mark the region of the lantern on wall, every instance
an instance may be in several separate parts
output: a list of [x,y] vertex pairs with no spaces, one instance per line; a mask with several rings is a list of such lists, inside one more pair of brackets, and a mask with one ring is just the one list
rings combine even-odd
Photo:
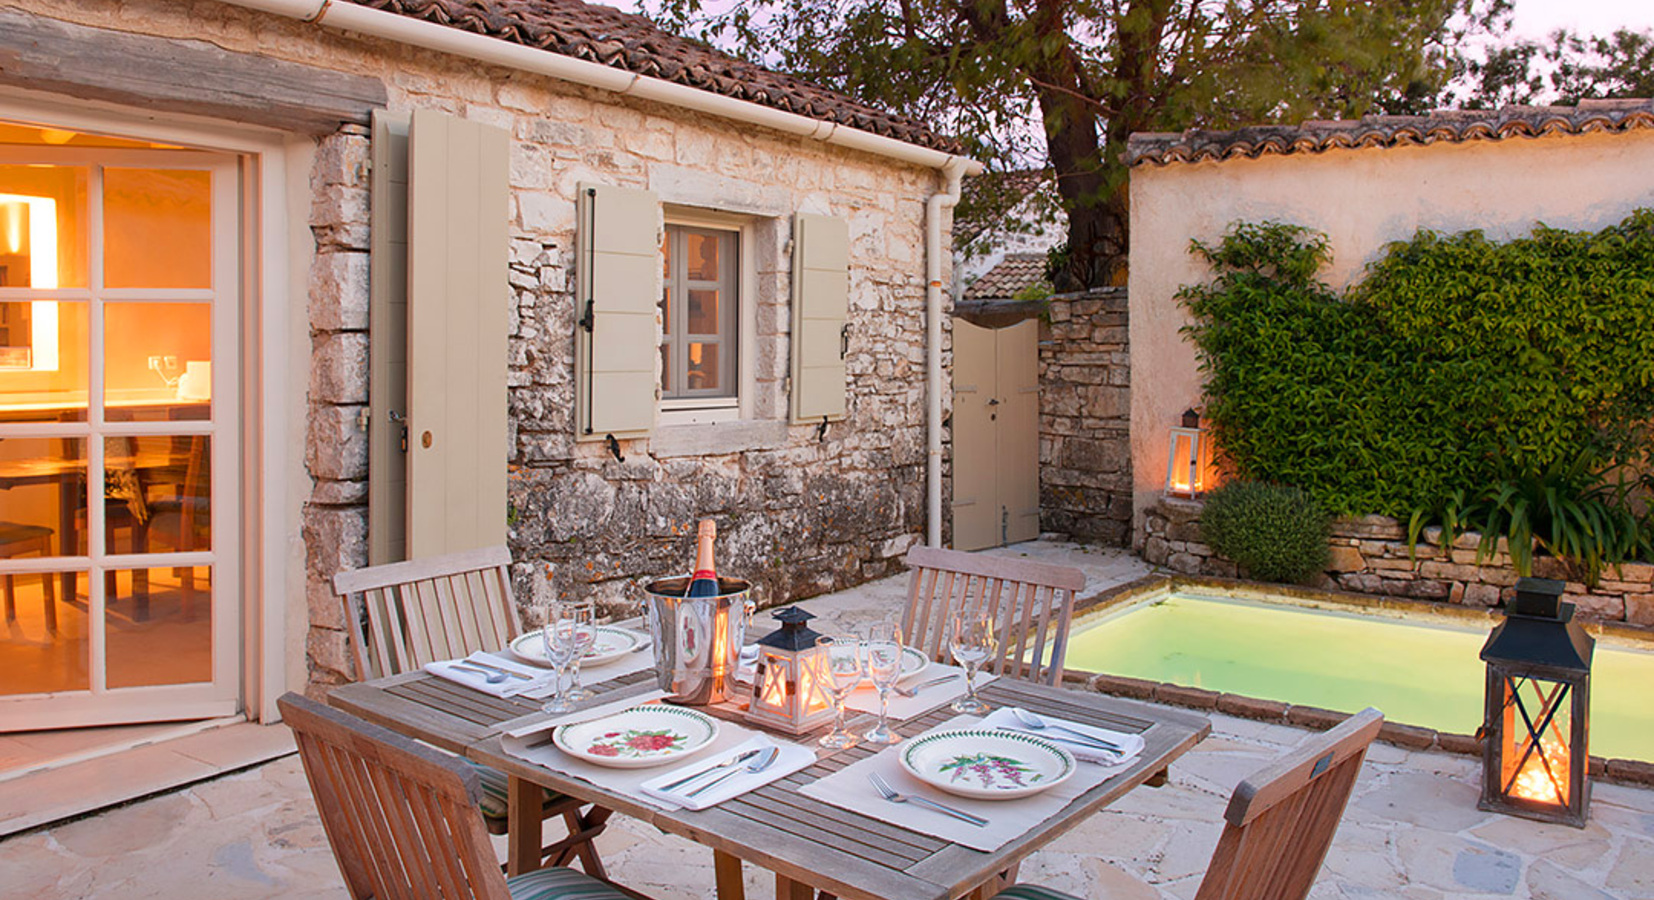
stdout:
[[1484,781],[1480,808],[1543,821],[1584,827],[1589,803],[1588,756],[1589,680],[1594,641],[1573,618],[1574,604],[1559,601],[1564,583],[1550,579],[1522,578],[1503,622],[1496,626],[1479,655],[1487,663],[1484,724],[1478,735],[1483,741]]
[[826,674],[825,651],[817,647],[818,634],[804,624],[813,616],[797,606],[788,606],[773,614],[782,624],[780,629],[757,641],[758,656],[753,675],[751,696],[746,716],[753,722],[794,734],[805,733],[833,720],[835,709],[830,691],[831,678]]
[[1200,415],[1190,408],[1183,414],[1181,427],[1171,427],[1169,434],[1168,465],[1166,483],[1166,494],[1192,498],[1211,488],[1210,440],[1200,426]]

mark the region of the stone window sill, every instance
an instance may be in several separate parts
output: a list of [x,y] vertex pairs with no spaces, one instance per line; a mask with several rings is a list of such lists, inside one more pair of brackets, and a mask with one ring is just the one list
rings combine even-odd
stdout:
[[730,422],[703,424],[665,425],[657,428],[650,438],[650,454],[657,458],[713,456],[756,450],[778,449],[786,444],[788,429],[786,420],[739,420]]

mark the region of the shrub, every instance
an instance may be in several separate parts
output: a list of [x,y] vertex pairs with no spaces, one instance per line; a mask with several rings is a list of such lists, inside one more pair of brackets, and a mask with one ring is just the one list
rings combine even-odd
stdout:
[[1200,522],[1202,539],[1218,554],[1235,562],[1252,577],[1270,581],[1303,582],[1329,565],[1329,517],[1324,509],[1299,488],[1258,482],[1241,481],[1225,484],[1208,495]]

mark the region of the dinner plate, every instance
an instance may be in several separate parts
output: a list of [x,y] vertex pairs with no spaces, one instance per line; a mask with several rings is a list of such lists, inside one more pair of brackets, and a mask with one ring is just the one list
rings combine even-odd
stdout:
[[[901,672],[898,677],[897,685],[905,682],[922,672],[930,665],[930,661],[923,652],[913,647],[903,645],[902,652]],[[875,687],[870,677],[865,677],[857,684],[857,689],[871,689]]]
[[[597,626],[595,639],[592,648],[582,657],[582,667],[587,668],[604,665],[624,657],[642,644],[647,638],[643,635],[630,630],[613,626]],[[509,648],[512,654],[525,661],[541,667],[550,667],[539,628],[518,637],[511,642]]]
[[695,710],[664,704],[646,704],[595,720],[557,726],[552,733],[553,742],[561,750],[580,759],[599,765],[617,768],[642,768],[656,766],[679,760],[707,746],[718,734],[718,724],[713,718]]
[[1015,732],[980,729],[962,729],[938,732],[909,740],[900,750],[898,759],[904,769],[926,783],[953,794],[980,799],[1007,799],[1035,794],[1061,783],[1072,775],[1076,766],[1074,756],[1061,748],[1040,738]]

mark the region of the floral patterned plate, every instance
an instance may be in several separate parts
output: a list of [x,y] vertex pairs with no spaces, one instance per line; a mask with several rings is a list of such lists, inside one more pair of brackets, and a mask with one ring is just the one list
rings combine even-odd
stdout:
[[695,710],[663,704],[646,704],[595,720],[557,726],[551,735],[555,746],[575,757],[599,765],[618,768],[645,768],[676,761],[705,747],[713,741],[719,731],[715,719]]
[[901,747],[898,758],[904,769],[921,780],[942,790],[962,796],[981,799],[1006,799],[1030,795],[1053,787],[1072,775],[1076,766],[1074,757],[1063,749],[1041,738],[1014,732],[979,729],[960,729],[933,733],[912,739]]

